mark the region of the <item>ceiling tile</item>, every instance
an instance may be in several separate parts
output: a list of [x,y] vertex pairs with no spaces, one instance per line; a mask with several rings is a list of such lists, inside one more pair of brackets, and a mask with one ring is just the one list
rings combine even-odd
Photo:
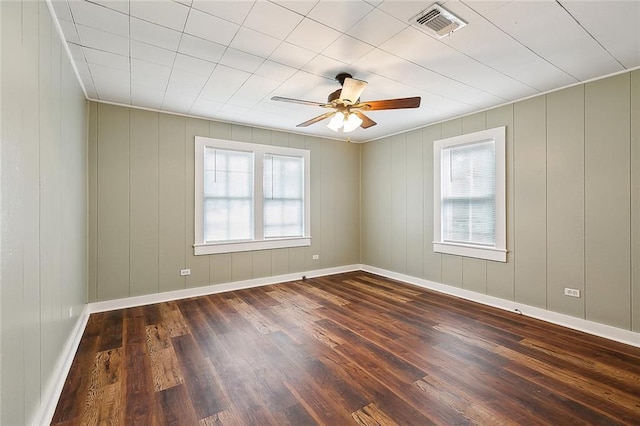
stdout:
[[217,102],[201,98],[197,98],[192,106],[189,113],[197,116],[208,117],[214,114],[222,107],[223,103],[221,102]]
[[280,85],[280,82],[256,75],[252,75],[239,89],[234,96],[237,96],[245,98],[251,98],[256,100],[256,102],[267,96]]
[[66,41],[72,43],[81,44],[76,28],[75,24],[73,22],[65,20],[59,20],[60,25]]
[[192,9],[189,15],[185,29],[186,33],[203,38],[207,40],[225,45],[229,44],[233,38],[239,27],[237,24],[219,18],[194,9]]
[[291,31],[301,22],[303,18],[300,14],[293,12],[278,5],[268,2],[260,1],[256,3],[243,24],[247,27],[268,35],[272,36],[280,40],[284,40]]
[[226,102],[242,85],[251,75],[250,73],[239,71],[219,64],[214,71],[205,86],[200,96],[203,99],[219,102]]
[[305,18],[293,31],[287,38],[288,42],[312,51],[318,53],[322,51],[339,37],[340,33],[326,26],[312,20]]
[[135,85],[131,87],[131,94],[132,102],[143,107],[155,109],[159,110],[162,106],[162,101],[164,96],[164,92],[145,86],[137,86]]
[[90,47],[96,49],[118,54],[125,56],[129,56],[129,41],[127,38],[108,33],[78,24],[76,27],[82,46]]
[[428,8],[435,2],[427,1],[398,1],[393,0],[389,1],[385,1],[377,7],[378,8],[403,22],[407,22],[408,23],[411,18]]
[[270,59],[275,62],[296,68],[300,68],[312,59],[316,54],[311,51],[283,41],[276,49],[269,58]]
[[74,21],[73,20],[70,9],[69,10],[69,5],[67,0],[52,0],[51,3],[58,19],[70,21]]
[[86,60],[84,53],[82,49],[83,49],[80,45],[72,43],[68,43],[69,50],[71,54],[72,59],[76,62],[85,62]]
[[[128,15],[129,13],[129,6],[130,0],[89,0],[93,3],[96,3],[108,8],[114,10],[121,12]],[[71,0],[74,1],[81,1],[79,0]]]
[[251,73],[254,73],[259,67],[265,59],[260,57],[237,50],[228,48],[225,52],[219,63],[234,69]]
[[130,2],[130,14],[136,17],[156,24],[174,29],[174,30],[183,31],[189,11],[188,7],[182,4],[169,0],[153,0],[153,7],[149,7],[145,2],[135,1]]
[[132,17],[130,23],[131,39],[143,42],[173,51],[177,51],[180,40],[181,33],[171,29],[157,25]]
[[205,12],[209,14],[237,24],[242,24],[242,23],[253,6],[253,1],[244,0],[240,1],[236,0],[218,0],[214,1],[208,0],[194,0],[192,4],[192,8]]
[[173,65],[176,55],[177,54],[173,51],[150,45],[145,43],[132,40],[130,45],[131,51],[131,57],[140,60],[170,67]]
[[345,63],[323,55],[317,55],[302,68],[306,72],[329,79],[334,79],[337,74],[349,71],[349,65]]
[[349,1],[321,1],[309,12],[308,17],[330,27],[342,32],[345,32],[360,20],[372,10],[373,6],[361,0],[351,0]]
[[179,91],[175,92],[166,91],[165,95],[163,100],[162,109],[187,114],[191,108],[195,100],[195,95],[187,95]]
[[110,33],[125,37],[129,37],[129,19],[127,15],[87,1],[73,1],[69,3],[73,17],[73,21],[77,24],[80,24]]
[[105,67],[113,68],[124,71],[129,72],[130,68],[129,63],[129,58],[127,57],[99,50],[97,50],[85,47],[83,50],[84,56],[86,59],[87,63],[101,65]]
[[175,62],[173,66],[174,70],[176,69],[190,72],[196,74],[205,76],[209,76],[215,67],[216,64],[211,62],[188,56],[180,54],[178,54],[175,59]]
[[282,82],[291,77],[297,70],[294,68],[274,62],[270,60],[265,60],[255,72],[255,74],[264,77],[268,78]]
[[[561,6],[554,2],[518,2],[506,5],[489,13],[487,17],[496,25],[545,59],[579,80],[584,80],[622,70],[621,66],[582,28],[575,21]],[[584,67],[585,61],[593,65],[588,68]]]
[[131,62],[131,84],[138,86],[148,86],[155,87],[164,92],[168,82],[171,71],[171,68],[148,62],[132,59]]
[[110,68],[95,64],[90,64],[89,67],[91,74],[99,99],[106,101],[130,103],[130,74],[127,72]]
[[318,2],[318,0],[282,0],[284,1],[273,0],[273,2],[292,11],[299,13],[301,15],[306,16],[313,8]]
[[167,92],[178,93],[176,92],[181,92],[186,95],[192,96],[194,98],[200,94],[209,77],[199,74],[193,73],[186,71],[173,68],[167,88]]
[[281,41],[275,38],[255,31],[247,28],[240,28],[234,38],[230,46],[230,47],[265,58],[271,54],[281,42]]
[[186,34],[183,34],[178,51],[181,53],[212,62],[218,62],[222,56],[226,48],[223,45],[206,40]]
[[589,33],[595,37],[604,48],[627,68],[637,67],[640,62],[640,26],[638,22],[640,15],[640,1],[604,1],[576,2],[562,2],[563,6],[584,26]]
[[408,24],[395,18],[392,18],[386,13],[375,8],[361,20],[349,29],[346,33],[351,36],[374,46],[377,46],[390,38],[408,26]]
[[367,44],[347,35],[342,35],[333,43],[322,52],[322,54],[345,63],[351,63],[363,56],[373,49],[373,46]]

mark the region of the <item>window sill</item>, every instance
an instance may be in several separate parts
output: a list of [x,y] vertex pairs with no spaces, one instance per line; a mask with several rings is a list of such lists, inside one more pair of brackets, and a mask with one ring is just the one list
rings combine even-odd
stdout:
[[507,251],[503,249],[457,244],[441,242],[433,242],[433,248],[434,252],[449,254],[482,259],[492,261],[505,262],[507,261],[506,257]]
[[258,241],[248,241],[229,243],[194,244],[194,255],[203,255],[227,253],[262,250],[285,248],[302,247],[311,245],[311,237],[298,237],[294,238],[273,239]]

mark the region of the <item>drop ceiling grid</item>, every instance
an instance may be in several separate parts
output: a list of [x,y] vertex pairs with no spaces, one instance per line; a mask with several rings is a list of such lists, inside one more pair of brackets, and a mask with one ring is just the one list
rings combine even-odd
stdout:
[[[323,102],[338,85],[332,80],[337,72],[346,71],[370,82],[363,99],[412,96],[423,96],[423,106],[417,110],[376,112],[379,126],[354,132],[354,139],[375,139],[401,128],[415,128],[447,117],[460,115],[640,64],[639,42],[640,5],[606,3],[624,15],[621,20],[628,28],[613,27],[611,37],[597,21],[605,6],[590,8],[581,3],[562,2],[562,7],[554,1],[531,2],[448,0],[439,1],[471,24],[440,41],[409,26],[409,19],[432,3],[428,1],[255,1],[165,0],[157,2],[104,0],[81,1],[51,0],[88,96],[94,99],[274,127],[292,131],[295,125],[324,111],[300,105],[281,107],[269,99],[274,94]],[[320,124],[300,131],[331,137],[337,136]],[[603,18],[614,25],[610,12]]]

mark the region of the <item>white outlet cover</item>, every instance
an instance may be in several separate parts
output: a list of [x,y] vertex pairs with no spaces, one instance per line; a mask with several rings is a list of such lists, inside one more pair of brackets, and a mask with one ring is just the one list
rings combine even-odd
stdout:
[[180,271],[180,275],[183,276],[187,276],[191,274],[190,269],[183,269]]

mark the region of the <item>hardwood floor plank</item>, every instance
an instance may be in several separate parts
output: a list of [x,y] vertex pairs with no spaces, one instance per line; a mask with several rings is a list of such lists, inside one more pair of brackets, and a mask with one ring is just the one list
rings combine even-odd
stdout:
[[640,349],[359,271],[109,312],[91,314],[53,417],[53,425],[117,424],[222,425],[439,425],[466,424],[499,425],[640,424]]

